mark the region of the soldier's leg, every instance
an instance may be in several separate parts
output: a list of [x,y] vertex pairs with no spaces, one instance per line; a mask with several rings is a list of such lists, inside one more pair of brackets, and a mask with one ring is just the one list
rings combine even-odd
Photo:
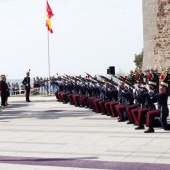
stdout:
[[160,112],[161,114],[160,110],[155,110],[147,112],[146,121],[146,127],[149,127],[148,130],[145,131],[145,133],[153,133],[154,131],[153,127],[153,123],[155,119],[155,117],[160,117]]

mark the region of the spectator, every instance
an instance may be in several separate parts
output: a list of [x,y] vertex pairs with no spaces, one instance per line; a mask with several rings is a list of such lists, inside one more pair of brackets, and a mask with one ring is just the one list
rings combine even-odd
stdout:
[[44,85],[45,91],[48,95],[48,78],[44,78]]
[[11,95],[14,95],[15,88],[15,84],[13,82],[11,85]]
[[21,94],[24,94],[25,90],[25,87],[22,83],[20,86]]
[[34,89],[36,85],[36,81],[34,76],[33,81],[33,87]]
[[41,76],[39,82],[40,80],[40,93],[42,94],[44,91],[44,81]]
[[[11,86],[9,82],[7,84],[8,88],[6,92],[6,99],[5,104],[8,105],[9,105],[8,102],[8,98],[10,95]],[[6,76],[5,78],[5,83],[6,81]]]
[[16,94],[19,94],[19,84],[17,83],[16,82],[15,87]]
[[15,86],[13,82],[11,85],[11,89],[10,92],[11,94],[9,95],[14,95]]
[[6,79],[5,75],[1,75],[1,80],[2,78],[1,83],[1,105],[4,106],[8,106],[6,104],[6,100],[8,88],[6,81]]
[[39,88],[40,86],[40,81],[38,75],[35,80],[35,88]]

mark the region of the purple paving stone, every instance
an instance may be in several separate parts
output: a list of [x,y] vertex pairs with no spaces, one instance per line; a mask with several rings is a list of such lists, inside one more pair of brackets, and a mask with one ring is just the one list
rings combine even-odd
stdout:
[[24,157],[20,157],[4,156],[0,156],[0,163],[14,164],[25,165],[47,166],[69,167],[80,168],[89,168],[98,169],[117,170],[169,170],[170,168],[170,164],[159,164],[153,163],[155,164],[149,163],[139,163],[125,162],[107,161],[87,160],[82,160],[85,159],[96,159],[96,157],[78,158],[67,159],[51,158],[40,158]]

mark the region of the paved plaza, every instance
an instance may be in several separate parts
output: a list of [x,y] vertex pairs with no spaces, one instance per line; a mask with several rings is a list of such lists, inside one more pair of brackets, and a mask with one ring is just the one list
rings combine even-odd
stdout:
[[24,97],[20,96],[21,97],[9,97],[9,106],[0,108],[0,170],[64,170],[102,169],[123,170],[166,170],[170,169],[170,131],[165,131],[160,128],[155,128],[155,133],[149,134],[145,134],[143,130],[136,131],[134,125],[127,125],[126,122],[118,122],[117,118],[113,118],[103,115],[95,113],[88,109],[68,105],[57,102],[54,96],[49,97],[33,96],[31,98],[32,102],[26,103]]

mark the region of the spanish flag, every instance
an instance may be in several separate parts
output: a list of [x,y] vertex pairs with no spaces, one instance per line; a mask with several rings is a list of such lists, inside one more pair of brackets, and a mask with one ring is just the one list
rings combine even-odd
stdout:
[[54,15],[50,6],[48,2],[48,0],[47,0],[46,9],[46,24],[48,31],[51,31],[49,32],[53,33],[51,21],[50,20]]

